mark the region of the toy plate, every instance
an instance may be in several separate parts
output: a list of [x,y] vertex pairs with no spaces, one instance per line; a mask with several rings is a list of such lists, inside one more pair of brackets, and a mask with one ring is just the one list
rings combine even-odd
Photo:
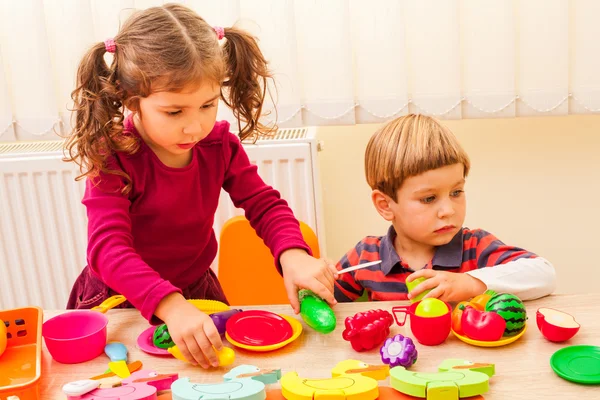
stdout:
[[550,364],[555,373],[562,378],[566,380],[582,384],[600,384],[600,347],[596,346],[580,345],[565,347],[555,352],[550,359]]
[[167,349],[162,349],[155,346],[153,342],[153,336],[156,326],[151,326],[145,330],[138,336],[137,341],[137,345],[139,349],[149,354],[156,355],[164,355],[171,356]]
[[293,330],[289,322],[285,319],[277,314],[267,311],[252,310],[248,311],[243,311],[229,318],[226,324],[226,332],[235,342],[251,346],[268,346],[280,343],[290,338],[293,334]]
[[302,325],[299,321],[292,317],[285,315],[280,316],[289,323],[291,327],[293,332],[292,336],[285,340],[275,344],[263,346],[256,346],[243,344],[236,341],[226,332],[226,339],[233,345],[240,348],[252,351],[261,352],[266,352],[275,350],[283,347],[294,341],[299,337],[303,330]]
[[459,334],[452,330],[452,332],[457,338],[466,343],[472,345],[482,347],[498,347],[502,346],[507,345],[514,342],[524,335],[527,329],[527,324],[526,324],[521,332],[514,336],[503,338],[497,341],[483,341],[475,340]]

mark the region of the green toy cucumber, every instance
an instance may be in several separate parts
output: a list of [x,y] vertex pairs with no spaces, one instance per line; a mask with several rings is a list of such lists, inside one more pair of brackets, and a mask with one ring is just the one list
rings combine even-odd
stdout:
[[336,329],[336,317],[330,306],[322,299],[309,290],[303,289],[299,291],[300,311],[301,316],[308,326],[321,333],[327,334]]

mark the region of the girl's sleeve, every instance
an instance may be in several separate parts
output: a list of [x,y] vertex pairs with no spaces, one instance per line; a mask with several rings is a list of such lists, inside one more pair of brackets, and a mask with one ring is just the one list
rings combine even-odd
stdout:
[[[129,302],[140,311],[143,317],[152,323],[159,323],[158,318],[153,318],[154,311],[161,300],[168,294],[181,291],[169,282],[161,278],[159,274],[146,263],[142,259],[136,252],[133,245],[132,226],[130,215],[130,209],[131,203],[127,195],[122,195],[123,179],[115,174],[101,174],[99,179],[87,179],[83,203],[87,207],[88,232],[87,262],[92,271],[110,288],[126,297]],[[111,169],[120,169],[114,159],[109,164]]]
[[475,256],[477,269],[466,272],[486,284],[488,289],[501,293],[511,293],[524,300],[529,300],[539,298],[550,294],[556,289],[556,276],[554,266],[547,260],[523,249],[505,244],[493,235],[483,230],[470,231],[470,241],[474,244],[474,248],[469,249]]
[[236,135],[226,132],[224,142],[224,151],[225,173],[223,187],[229,194],[235,206],[244,209],[246,218],[271,251],[278,269],[281,273],[281,267],[279,261],[281,254],[288,249],[297,248],[305,250],[312,255],[309,247],[303,239],[298,222],[288,204],[281,196],[279,192],[265,183],[259,175],[257,167],[251,163],[242,145]]

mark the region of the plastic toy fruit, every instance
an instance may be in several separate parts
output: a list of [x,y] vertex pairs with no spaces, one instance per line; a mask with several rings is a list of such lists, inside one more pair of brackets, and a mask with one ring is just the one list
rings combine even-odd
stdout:
[[[219,367],[230,365],[235,361],[235,354],[232,348],[223,346],[220,352],[215,350],[219,363]],[[185,362],[189,362],[183,355],[177,346],[172,346],[167,351],[176,358],[180,360]]]
[[461,325],[464,335],[474,340],[485,341],[496,341],[502,338],[506,328],[506,321],[498,314],[494,312],[490,312],[480,311],[468,305],[467,305],[462,314]]
[[366,312],[360,312],[351,317],[347,317],[345,321],[345,329],[342,334],[343,340],[350,341],[352,348],[356,351],[362,351],[371,349],[383,342],[390,332],[390,326],[393,324],[394,320],[391,314],[384,310],[379,309],[377,310],[370,310]]
[[7,345],[7,330],[5,325],[3,321],[0,318],[0,358],[6,349]]
[[415,315],[423,317],[436,317],[444,315],[449,312],[447,305],[442,301],[438,299],[434,298],[426,298],[421,301],[417,306],[415,310]]
[[322,299],[309,290],[303,289],[299,291],[300,313],[302,318],[312,329],[325,334],[332,332],[336,327],[336,318],[334,313],[330,306]]
[[554,309],[546,308],[539,308],[536,313],[536,321],[538,328],[544,337],[550,341],[555,342],[562,342],[570,339],[580,330],[580,324],[575,321],[574,317],[569,314]]
[[407,368],[413,365],[417,361],[418,353],[412,339],[399,334],[391,338],[387,338],[380,350],[381,358],[383,363],[387,364],[391,367],[401,366]]
[[162,324],[157,327],[154,332],[153,337],[153,343],[157,348],[167,349],[174,346],[175,344],[172,339],[165,324]]
[[[421,277],[409,282],[406,282],[407,289],[409,293],[417,286],[429,278]],[[415,297],[410,299],[410,302],[413,303],[422,300],[422,299],[426,294],[430,292],[430,290],[425,290]]]
[[506,322],[506,328],[503,336],[514,336],[523,330],[527,319],[526,310],[524,304],[516,295],[501,293],[493,296],[486,304],[485,311],[491,311],[500,315]]

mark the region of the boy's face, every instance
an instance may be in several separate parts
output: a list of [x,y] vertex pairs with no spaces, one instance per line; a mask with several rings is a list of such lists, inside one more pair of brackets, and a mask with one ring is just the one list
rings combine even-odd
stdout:
[[449,243],[462,227],[465,218],[466,208],[464,169],[463,164],[454,164],[425,172],[419,175],[407,178],[397,192],[397,201],[389,200],[389,215],[400,238],[405,238],[417,243],[438,246]]

